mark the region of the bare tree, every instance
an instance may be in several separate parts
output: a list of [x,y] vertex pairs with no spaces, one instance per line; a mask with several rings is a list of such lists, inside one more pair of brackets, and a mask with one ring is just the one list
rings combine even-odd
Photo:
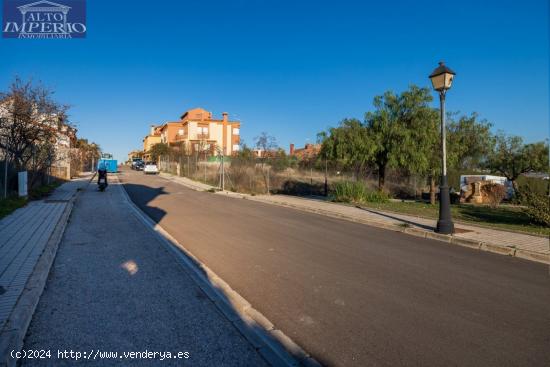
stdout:
[[260,135],[254,138],[255,146],[258,151],[258,156],[260,161],[261,167],[261,172],[267,192],[269,193],[269,167],[266,167],[267,160],[273,152],[278,146],[275,137],[269,135],[265,132],[262,132]]
[[56,158],[56,142],[62,127],[69,127],[67,113],[68,107],[58,104],[51,99],[52,92],[40,85],[30,82],[24,82],[17,77],[6,92],[0,93],[0,148],[7,153],[8,160],[12,163],[16,170],[31,170],[31,177],[28,183],[32,184],[38,171],[43,171],[49,167]]

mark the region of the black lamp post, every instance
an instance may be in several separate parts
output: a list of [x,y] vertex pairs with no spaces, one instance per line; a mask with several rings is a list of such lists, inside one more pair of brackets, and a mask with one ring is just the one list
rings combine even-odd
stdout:
[[445,66],[444,62],[440,62],[438,67],[432,73],[429,77],[435,90],[439,92],[440,100],[441,128],[442,167],[442,171],[440,187],[440,196],[439,200],[440,204],[439,217],[437,224],[436,232],[444,234],[452,234],[454,231],[454,225],[451,218],[450,197],[449,188],[447,178],[446,155],[446,128],[445,99],[446,91],[451,88],[455,74],[452,70]]

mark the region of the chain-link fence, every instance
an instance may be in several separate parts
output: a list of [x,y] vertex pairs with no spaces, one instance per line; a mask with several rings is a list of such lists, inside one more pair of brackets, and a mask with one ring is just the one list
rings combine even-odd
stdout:
[[[377,171],[361,167],[352,170],[339,162],[319,159],[301,160],[286,156],[261,158],[253,157],[226,157],[222,165],[221,156],[203,155],[198,155],[164,156],[159,158],[159,169],[164,172],[198,181],[220,188],[223,183],[225,190],[253,194],[265,194],[269,193],[305,196],[323,196],[330,195],[338,182],[350,181],[363,183],[373,190],[377,189],[379,184]],[[427,187],[427,178],[406,174],[398,170],[388,169],[385,176],[384,189],[392,196],[397,198],[410,199],[420,198]]]
[[[57,181],[63,181],[67,180],[69,167],[55,166],[51,166],[40,170],[27,170],[28,177],[27,184],[28,190],[30,191],[43,185],[47,185]],[[10,162],[6,164],[6,160],[0,160],[0,199],[6,197],[17,195],[18,191],[18,171],[12,163]]]

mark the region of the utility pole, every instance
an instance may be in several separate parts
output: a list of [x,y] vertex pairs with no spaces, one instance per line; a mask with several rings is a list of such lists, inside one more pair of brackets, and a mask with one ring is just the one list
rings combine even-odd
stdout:
[[222,157],[221,166],[221,175],[222,173],[221,182],[221,190],[224,191],[225,189],[225,180],[224,163],[224,155],[222,151],[222,154],[221,159]]

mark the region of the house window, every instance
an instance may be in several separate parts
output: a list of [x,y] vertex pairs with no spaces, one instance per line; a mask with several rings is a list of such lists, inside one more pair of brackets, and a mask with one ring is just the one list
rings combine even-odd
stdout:
[[184,135],[184,129],[179,129],[178,131],[178,135]]
[[240,133],[239,128],[233,128],[233,135],[239,135]]
[[208,127],[198,127],[198,133],[204,135],[208,135]]
[[238,144],[234,144],[236,145],[233,145],[233,151],[239,151],[240,149],[239,145]]

